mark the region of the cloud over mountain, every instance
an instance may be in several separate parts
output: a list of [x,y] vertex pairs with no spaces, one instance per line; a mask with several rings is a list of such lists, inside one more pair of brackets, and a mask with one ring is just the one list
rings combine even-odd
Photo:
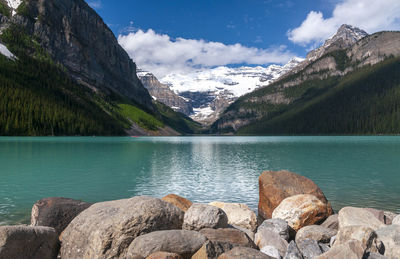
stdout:
[[291,59],[295,55],[288,51],[285,46],[272,47],[267,49],[263,49],[251,47],[247,47],[240,44],[235,44],[229,45],[219,42],[206,41],[204,40],[178,38],[174,39],[165,34],[158,34],[154,30],[150,29],[146,31],[140,30],[124,35],[119,35],[118,41],[136,63],[142,68],[151,71],[160,78],[172,72],[179,73],[186,73],[201,68],[208,68],[217,66],[239,64],[253,64],[258,65],[272,63],[285,63]]
[[299,27],[288,31],[288,37],[293,42],[305,46],[311,44],[318,44],[325,40],[334,34],[341,24],[349,24],[365,30],[369,33],[372,33],[383,30],[400,30],[400,0],[344,0],[337,3],[330,18],[324,17],[322,12],[316,11],[309,12],[306,18]]

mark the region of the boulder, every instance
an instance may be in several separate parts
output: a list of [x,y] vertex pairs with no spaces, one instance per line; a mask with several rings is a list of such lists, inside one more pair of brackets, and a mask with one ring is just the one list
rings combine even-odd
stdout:
[[280,259],[282,258],[279,252],[275,247],[271,246],[264,246],[260,251],[265,254],[273,258]]
[[334,215],[330,215],[321,225],[323,227],[332,229],[337,230],[338,230],[339,227],[338,214],[332,214]]
[[206,237],[200,233],[195,231],[181,230],[165,230],[161,231],[157,231],[142,235],[135,238],[128,248],[127,256],[128,258],[133,255],[138,255],[144,257],[146,257],[156,252],[161,251],[179,254],[184,258],[191,258],[202,246],[206,241]]
[[67,198],[57,197],[53,197],[49,198],[45,198],[38,201],[33,205],[31,213],[31,226],[46,226],[54,228],[60,236],[61,233],[76,216],[84,210],[88,208],[92,204],[81,201]]
[[386,259],[388,258],[383,255],[376,253],[366,253],[363,258],[368,259]]
[[299,249],[298,248],[296,243],[292,240],[289,244],[287,250],[287,251],[283,259],[303,259],[303,257]]
[[219,208],[223,210],[226,214],[228,218],[228,224],[237,226],[249,229],[254,232],[256,230],[257,226],[257,217],[256,215],[247,205],[238,203],[229,203],[217,202],[218,201],[210,203],[208,204]]
[[94,204],[76,216],[64,231],[62,237],[61,258],[95,258],[99,259],[117,257],[124,257],[130,244],[136,237],[153,231],[175,229],[181,229],[184,215],[183,211],[171,204],[158,199],[145,196],[138,196],[133,198],[99,203]]
[[213,242],[217,242],[228,243],[232,245],[233,247],[238,246],[242,246],[247,247],[256,248],[256,246],[252,240],[247,236],[247,234],[239,230],[230,228],[223,228],[215,229],[208,228],[200,230],[200,233],[204,235],[207,239]]
[[255,233],[252,231],[246,228],[241,227],[233,225],[230,225],[229,227],[239,230],[247,234],[247,235],[250,239],[254,241],[255,237]]
[[337,230],[332,229],[317,225],[311,225],[302,228],[298,231],[295,238],[296,242],[297,242],[301,241],[299,240],[310,239],[318,241],[316,242],[329,243],[331,238],[337,234]]
[[39,226],[38,227],[26,226],[20,225],[22,226],[0,226],[0,258],[9,259],[29,259],[53,259],[57,258],[60,244],[59,245],[58,234],[54,228]]
[[284,239],[287,241],[289,240],[290,236],[290,228],[288,224],[285,220],[277,218],[273,218],[275,219],[270,219],[263,221],[263,223],[259,226],[257,230],[266,229],[270,230],[278,234]]
[[346,227],[341,227],[336,237],[335,243],[334,243],[333,247],[344,244],[351,240],[355,240],[359,241],[362,245],[364,250],[371,252],[379,252],[382,248],[381,242],[377,240],[377,235],[373,229],[365,226],[350,226]]
[[218,259],[276,259],[274,258],[269,256],[255,249],[250,248],[246,247],[236,247],[231,250],[219,256]]
[[183,257],[178,254],[166,252],[162,252],[162,251],[160,252],[156,252],[147,257],[146,259],[183,259]]
[[228,243],[221,242],[215,241],[217,242],[210,241],[208,240],[192,257],[192,259],[215,259],[222,254],[230,250],[235,247],[232,244]]
[[400,258],[400,225],[392,224],[394,225],[389,225],[379,229],[375,231],[379,240],[383,243],[384,247],[384,255],[388,258],[393,259],[397,258],[396,259]]
[[262,173],[259,178],[259,198],[258,213],[261,218],[266,219],[271,218],[274,210],[285,198],[300,194],[310,194],[315,196],[324,203],[325,203],[328,210],[328,215],[332,214],[332,209],[321,189],[311,180],[303,176],[285,170],[283,171],[267,171]]
[[311,259],[317,256],[322,254],[322,251],[317,241],[309,239],[303,239],[305,240],[301,240],[297,243],[296,243],[299,250],[303,256],[304,259]]
[[327,252],[321,255],[315,257],[315,259],[346,259],[359,259],[363,258],[364,252],[361,242],[360,242],[356,240],[352,240],[344,244],[336,246],[332,248]]
[[390,211],[384,211],[385,220],[385,224],[390,225],[392,224],[393,219],[397,216],[399,215]]
[[372,213],[375,217],[377,219],[384,224],[386,224],[385,221],[385,216],[384,211],[375,209],[373,208],[363,208],[366,210]]
[[400,215],[397,215],[394,219],[393,217],[392,224],[400,225]]
[[228,228],[228,219],[226,213],[221,209],[214,206],[203,204],[197,204],[195,203],[187,210],[184,216],[184,220],[182,228],[188,230],[194,230],[198,231],[204,228]]
[[175,194],[169,194],[162,198],[163,202],[164,201],[172,204],[176,206],[185,212],[189,209],[192,204],[193,203],[189,200],[183,197],[179,196]]
[[384,226],[386,225],[383,223],[374,216],[374,214],[367,210],[362,208],[350,207],[343,207],[339,212],[338,216],[339,224],[339,229],[343,227],[350,226],[364,226],[369,227],[375,230]]
[[299,194],[287,198],[282,201],[279,205],[273,212],[272,217],[282,219],[288,222],[288,225],[296,231],[305,226],[316,224],[326,219],[330,214],[329,210],[326,204],[319,200],[316,196],[308,194]]
[[255,240],[256,245],[261,249],[266,246],[272,246],[276,248],[279,252],[280,256],[284,256],[287,250],[288,244],[286,240],[282,238],[279,234],[268,229],[262,228],[256,233]]

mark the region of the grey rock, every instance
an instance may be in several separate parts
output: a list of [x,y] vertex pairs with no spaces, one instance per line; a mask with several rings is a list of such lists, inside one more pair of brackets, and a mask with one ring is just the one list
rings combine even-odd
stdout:
[[227,216],[225,212],[219,208],[210,205],[202,204],[195,203],[187,210],[184,216],[184,220],[182,228],[188,230],[194,230],[198,231],[204,228],[228,228],[228,220]]
[[328,244],[323,243],[319,243],[319,245],[321,249],[322,253],[325,253],[329,251],[330,250],[330,246],[326,245]]
[[377,240],[377,235],[373,229],[365,226],[348,226],[346,227],[341,227],[337,235],[334,247],[340,245],[347,243],[351,240],[355,240],[360,241],[364,249],[370,252],[376,252],[381,251],[382,247],[381,242]]
[[384,211],[372,208],[363,208],[366,210],[370,212],[380,221],[385,224],[386,224],[385,220],[385,216]]
[[332,229],[317,225],[310,225],[312,226],[307,226],[300,229],[297,233],[295,239],[297,243],[301,240],[308,239],[316,240],[317,242],[328,243],[330,242],[331,237],[335,236],[337,234],[337,230]]
[[88,208],[92,204],[81,201],[72,199],[57,197],[52,197],[50,198],[45,198],[38,201],[33,205],[31,215],[31,226],[46,226],[54,228],[59,235],[76,216],[84,210]]
[[392,224],[400,225],[400,215],[398,215],[392,220]]
[[216,229],[207,228],[200,230],[200,233],[204,235],[208,240],[215,242],[228,243],[232,245],[232,247],[239,246],[247,247],[256,248],[256,246],[253,241],[249,238],[247,234],[239,230],[230,228],[222,228]]
[[225,253],[218,257],[218,259],[276,259],[274,258],[269,256],[255,249],[244,247],[236,247],[231,250]]
[[24,226],[0,226],[0,258],[9,259],[56,259],[58,254],[60,243],[59,245],[58,234],[54,228],[38,226],[40,227]]
[[385,257],[385,256],[378,253],[367,253],[364,255],[364,259],[387,259],[387,257]]
[[305,239],[296,243],[299,249],[302,254],[304,259],[311,259],[317,256],[322,254],[321,248],[320,247],[317,241],[309,239]]
[[264,246],[260,251],[265,254],[273,258],[280,259],[282,258],[279,252],[275,247],[271,246]]
[[392,224],[393,219],[397,216],[399,215],[390,211],[384,211],[385,220],[385,224],[389,225]]
[[329,244],[331,247],[333,246],[336,240],[337,236],[336,234],[335,236],[331,237]]
[[339,227],[338,214],[336,214],[329,216],[321,225],[322,227],[329,228],[333,229],[338,230]]
[[283,259],[303,259],[303,256],[298,248],[296,243],[292,240],[289,244],[287,250],[287,251]]
[[263,221],[263,223],[258,227],[258,231],[262,229],[265,229],[270,230],[280,235],[281,237],[287,241],[289,240],[289,230],[290,228],[287,222],[284,220],[276,218],[277,219],[270,219]]
[[161,230],[181,229],[183,220],[183,211],[171,204],[158,199],[145,196],[139,196],[128,199],[97,203],[85,210],[76,217],[73,220],[64,231],[62,235],[62,239],[61,258],[95,258],[99,259],[117,257],[124,257],[131,242],[138,236],[151,232]]
[[379,240],[383,242],[384,247],[384,255],[389,258],[391,259],[400,258],[400,225],[392,224],[394,225],[389,225],[379,229],[375,231]]
[[374,215],[374,214],[367,210],[362,208],[348,207],[343,207],[339,212],[338,221],[339,219],[339,230],[343,227],[352,226],[364,226],[369,227],[375,230],[384,226],[385,226],[385,224],[378,220]]
[[359,241],[355,240],[352,240],[348,242],[347,243],[336,246],[332,248],[327,252],[321,255],[315,257],[315,259],[335,259],[333,258],[342,259],[359,259],[363,258],[364,252],[362,245]]
[[255,241],[256,245],[261,249],[266,246],[272,246],[276,248],[279,252],[282,257],[286,254],[287,249],[288,245],[287,241],[284,239],[277,233],[265,228],[261,228],[261,230],[260,228],[256,234],[255,239]]
[[205,244],[192,256],[192,259],[215,259],[219,256],[226,252],[231,250],[232,249],[237,246],[227,242],[213,241],[207,240]]
[[139,236],[129,245],[127,255],[128,258],[134,255],[139,255],[143,257],[147,257],[153,253],[160,251],[175,253],[180,255],[184,258],[191,258],[202,246],[207,240],[205,236],[200,233],[195,231],[181,230],[166,230],[162,231],[157,231]]

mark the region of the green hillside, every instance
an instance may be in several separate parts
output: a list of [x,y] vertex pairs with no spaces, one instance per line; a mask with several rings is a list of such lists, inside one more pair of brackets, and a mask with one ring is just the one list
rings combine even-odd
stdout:
[[[194,133],[193,123],[183,115],[171,111],[166,115],[164,111],[145,111],[140,106],[128,101],[123,97],[110,93],[106,94],[101,92],[96,93],[86,87],[77,84],[71,79],[62,66],[53,62],[51,58],[40,46],[38,42],[27,35],[22,27],[13,25],[1,34],[1,41],[6,44],[10,51],[16,55],[17,59],[11,60],[0,54],[0,135],[16,136],[77,135],[125,135],[125,129],[129,129],[131,122],[135,123],[146,130],[155,130],[169,124],[170,120],[174,122],[171,127],[184,134],[190,134]],[[173,121],[178,117],[179,121]]]
[[[236,109],[243,108],[253,112],[259,109],[264,111],[262,118],[238,130],[237,134],[248,135],[284,134],[286,135],[299,134],[400,134],[400,58],[389,58],[377,65],[364,67],[341,78],[333,77],[323,80],[307,81],[298,86],[287,88],[284,93],[288,98],[301,96],[297,100],[288,105],[269,105],[270,107],[254,106],[250,103],[243,100],[248,100],[249,96],[243,98],[228,109]],[[252,96],[263,96],[267,90],[272,92],[274,88],[267,87],[249,95]]]

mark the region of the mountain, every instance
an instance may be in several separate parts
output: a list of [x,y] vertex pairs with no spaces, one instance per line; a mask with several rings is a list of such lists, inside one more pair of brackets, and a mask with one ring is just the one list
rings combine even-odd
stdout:
[[329,39],[318,49],[309,53],[304,61],[287,74],[268,86],[261,88],[243,96],[227,108],[218,121],[212,125],[211,132],[261,135],[266,134],[396,134],[400,132],[399,114],[400,108],[400,76],[398,72],[400,64],[400,32],[381,32],[370,35],[366,35],[362,30],[344,24],[333,37]]
[[190,116],[193,119],[204,124],[210,124],[215,121],[224,110],[239,97],[256,89],[267,85],[286,73],[299,64],[303,60],[299,58],[294,58],[287,64],[283,66],[275,65],[271,65],[267,67],[245,67],[231,68],[223,66],[210,69],[204,69],[185,74],[180,74],[172,73],[165,76],[159,81],[151,74],[147,72],[140,72],[138,75],[142,82],[154,98],[178,111]]
[[[114,35],[96,12],[83,0],[0,0],[0,54],[0,90],[4,97],[0,101],[0,135],[78,135],[169,134],[192,133],[197,125],[182,114],[174,114],[152,98],[136,75],[136,65],[118,43]],[[176,126],[175,130],[168,126],[170,121]],[[183,132],[179,129],[188,129],[188,132]]]

